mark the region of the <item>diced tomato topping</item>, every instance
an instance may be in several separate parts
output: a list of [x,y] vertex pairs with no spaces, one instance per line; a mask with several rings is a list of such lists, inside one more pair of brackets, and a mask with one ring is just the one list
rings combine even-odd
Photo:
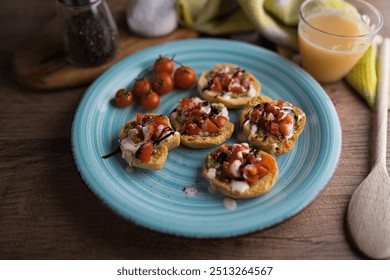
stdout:
[[201,125],[201,129],[211,134],[213,134],[218,133],[219,129],[217,125],[212,122],[208,117]]
[[243,170],[244,175],[244,179],[251,183],[256,183],[258,179],[258,171],[256,166],[251,164],[246,166],[245,166]]
[[229,147],[225,144],[222,145],[216,150],[212,152],[211,156],[215,158],[217,158],[220,153],[223,153],[228,154],[229,152]]
[[149,128],[149,138],[146,140],[150,140],[153,136],[155,132],[156,129],[154,125],[150,125]]
[[291,131],[291,125],[285,122],[281,122],[279,126],[279,130],[280,134],[284,135],[282,136],[286,136],[290,135]]
[[249,116],[251,122],[256,123],[257,123],[259,119],[260,119],[262,114],[261,110],[257,109],[253,109],[255,110],[252,110]]
[[151,126],[153,127],[153,139],[156,140],[160,137],[163,131],[166,127],[170,127],[164,122],[152,122]]
[[267,113],[271,113],[276,116],[276,114],[277,116],[279,112],[279,108],[277,108],[274,104],[270,103],[268,103],[265,109]]
[[227,161],[224,161],[222,165],[222,168],[224,173],[228,178],[233,179],[236,177],[231,173],[230,168],[231,164]]
[[227,159],[228,159],[228,160],[231,164],[234,160],[239,159],[241,160],[243,158],[239,158],[238,153],[243,151],[244,150],[249,149],[243,145],[236,145],[233,150],[229,155]]
[[138,113],[136,115],[136,120],[137,124],[139,124],[140,125],[144,116],[144,114]]
[[263,105],[259,106],[259,105],[251,111],[248,116],[250,122],[255,124],[261,127],[273,135],[278,135],[287,136],[291,135],[294,124],[294,116],[292,112],[286,108],[282,109],[283,106],[291,107],[291,104],[282,100],[278,100],[273,103],[267,103]]
[[227,118],[223,116],[219,115],[212,115],[214,116],[210,116],[210,120],[219,127],[221,127],[227,122]]
[[260,160],[255,156],[255,155],[251,153],[251,155],[250,153],[247,157],[247,159],[250,163],[254,164]]
[[229,86],[229,90],[234,93],[242,93],[243,91],[243,89],[241,85],[239,84],[233,84]]
[[[230,179],[237,179],[241,178],[245,179],[248,183],[255,183],[262,178],[266,176],[270,173],[274,173],[277,169],[276,164],[274,157],[264,152],[260,158],[256,152],[250,151],[247,146],[242,144],[238,144],[230,145],[225,144],[210,154],[216,159],[223,153],[227,155],[223,162],[219,162],[221,165],[221,170],[226,177]],[[237,160],[241,163],[239,167],[235,166],[234,169],[238,168],[239,176],[238,178],[235,170],[232,173],[232,164],[235,165]]]
[[271,155],[267,154],[264,153],[260,162],[264,167],[268,170],[273,173],[276,171],[276,165],[275,160]]
[[222,73],[219,77],[220,85],[221,83],[222,88],[227,88],[230,83],[232,79],[232,74],[228,72],[224,73]]
[[196,124],[192,123],[186,123],[183,128],[185,134],[188,135],[199,135],[201,131],[201,130]]
[[143,134],[142,129],[138,128],[134,128],[136,129],[131,129],[129,132],[129,136],[132,141],[137,144],[138,143],[142,141],[144,137]]
[[182,105],[185,110],[190,110],[194,108],[195,108],[195,104],[192,100],[191,98],[184,98],[180,100],[180,104]]
[[243,80],[241,84],[244,89],[248,90],[250,86],[251,82],[252,81],[248,78],[247,78],[243,79]]
[[166,117],[165,117],[161,115],[156,115],[158,116],[153,117],[152,122],[156,124],[165,124],[166,126]]
[[212,83],[210,89],[213,91],[222,91],[223,88],[222,87],[221,82],[218,77],[214,77],[212,81]]
[[270,124],[269,131],[270,133],[275,135],[279,133],[279,124],[274,122],[271,122]]
[[260,179],[264,177],[269,174],[270,171],[263,165],[261,164],[263,163],[257,163],[256,166],[257,171],[257,175],[258,179]]
[[153,150],[153,146],[151,142],[148,142],[144,144],[137,150],[136,154],[136,158],[137,158],[143,162],[149,162],[151,159]]
[[288,123],[288,124],[292,124],[294,121],[294,117],[291,113],[287,113],[287,114],[282,121]]
[[276,102],[277,106],[282,107],[292,107],[292,104],[283,100],[277,100]]
[[179,102],[182,108],[178,108],[178,113],[181,119],[183,119],[184,123],[182,127],[181,132],[187,135],[199,135],[202,131],[206,133],[213,134],[218,133],[220,128],[224,126],[227,122],[227,118],[215,112],[217,110],[208,102],[196,101],[189,98],[184,98]]
[[188,118],[190,118],[194,121],[199,121],[199,118],[200,120],[202,116],[207,115],[205,112],[199,109],[192,109],[192,110],[188,112]]

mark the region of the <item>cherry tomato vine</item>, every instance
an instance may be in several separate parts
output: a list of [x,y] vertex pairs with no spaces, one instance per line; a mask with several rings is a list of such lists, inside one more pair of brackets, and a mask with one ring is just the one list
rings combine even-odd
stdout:
[[[141,106],[150,111],[156,109],[160,103],[160,96],[167,94],[175,88],[182,90],[186,90],[192,87],[196,81],[196,73],[190,66],[186,66],[175,60],[175,56],[170,57],[159,55],[152,65],[140,72],[134,81],[131,90],[124,88],[118,90],[115,96],[115,102],[120,107],[126,107],[133,103],[134,96],[140,101]],[[176,64],[178,67],[175,68]]]

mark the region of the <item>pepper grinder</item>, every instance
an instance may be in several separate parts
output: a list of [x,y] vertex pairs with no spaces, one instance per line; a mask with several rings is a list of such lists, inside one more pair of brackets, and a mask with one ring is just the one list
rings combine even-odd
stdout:
[[67,59],[71,64],[79,66],[95,66],[103,64],[114,57],[118,46],[118,31],[114,20],[110,10],[105,0],[57,0],[58,11],[60,20],[60,25],[63,38],[64,46],[67,55]]

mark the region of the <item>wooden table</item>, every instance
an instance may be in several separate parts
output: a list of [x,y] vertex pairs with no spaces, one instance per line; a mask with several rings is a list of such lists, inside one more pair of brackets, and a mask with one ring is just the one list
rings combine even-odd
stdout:
[[[294,217],[269,229],[236,238],[204,240],[179,238],[144,229],[118,216],[102,204],[87,187],[77,172],[72,157],[70,135],[72,120],[77,106],[87,87],[56,91],[37,91],[23,86],[16,81],[11,66],[11,59],[14,49],[24,43],[29,34],[37,31],[40,26],[56,15],[55,1],[38,0],[34,1],[6,0],[0,2],[0,156],[0,259],[7,259],[358,259],[365,258],[351,244],[346,236],[345,215],[349,200],[354,190],[370,171],[370,154],[372,113],[362,98],[343,81],[323,87],[334,103],[340,118],[343,134],[342,154],[336,171],[327,186],[313,203]],[[390,13],[390,7],[386,0],[372,0],[384,15]],[[386,21],[381,33],[390,37],[390,22]],[[390,163],[390,144],[387,155]]]

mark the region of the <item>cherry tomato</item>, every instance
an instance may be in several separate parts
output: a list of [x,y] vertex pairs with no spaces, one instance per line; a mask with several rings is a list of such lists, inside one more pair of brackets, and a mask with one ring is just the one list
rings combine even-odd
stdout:
[[143,79],[136,79],[134,83],[132,88],[132,92],[136,97],[140,98],[150,92],[152,88],[151,85],[150,81],[146,78],[141,78]]
[[148,162],[151,160],[153,149],[153,144],[150,142],[146,142],[148,143],[144,143],[137,151],[136,154],[136,158],[137,158],[143,162]]
[[125,89],[120,89],[116,92],[115,97],[115,101],[118,106],[122,107],[126,107],[130,105],[133,101],[133,95],[129,90],[124,88]]
[[160,72],[162,73],[157,74],[154,80],[153,79],[152,86],[153,90],[157,92],[158,94],[162,95],[166,94],[172,90],[174,86],[174,83],[172,78],[171,75],[165,72]]
[[147,94],[143,96],[141,100],[141,104],[145,109],[149,110],[153,110],[157,108],[159,106],[160,102],[160,98],[158,94],[156,92],[152,91]]
[[174,60],[167,57],[161,57],[161,56],[155,61],[154,65],[154,69],[156,74],[158,74],[164,72],[169,73],[167,74],[172,74],[174,70]]
[[191,67],[187,66],[182,66],[178,68],[177,68],[174,74],[174,83],[177,88],[182,89],[189,89],[195,83],[196,79],[196,74],[194,70]]

